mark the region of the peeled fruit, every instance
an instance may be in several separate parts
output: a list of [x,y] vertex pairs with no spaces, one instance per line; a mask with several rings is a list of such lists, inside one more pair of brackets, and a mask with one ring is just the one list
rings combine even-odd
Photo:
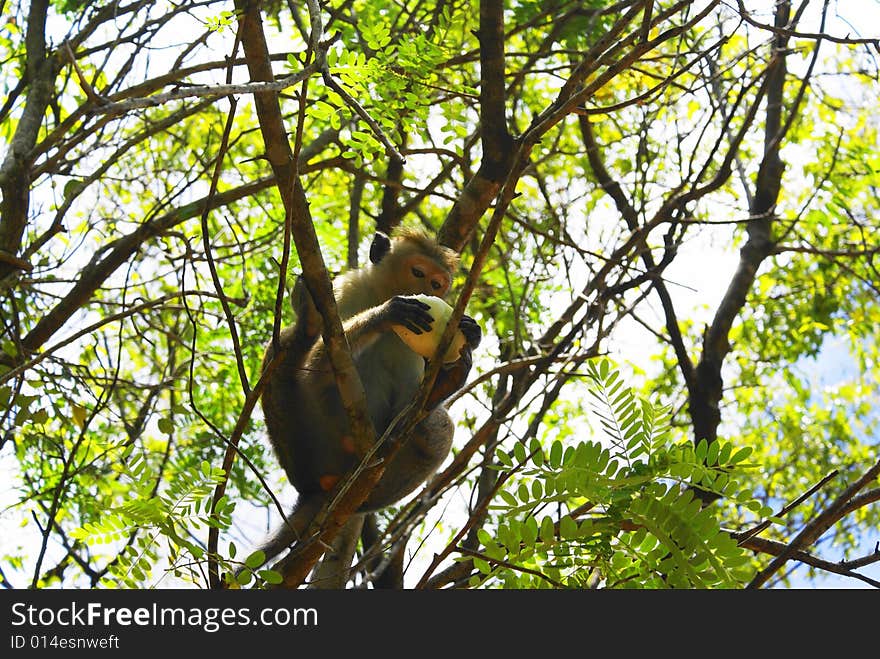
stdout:
[[[419,335],[400,325],[394,325],[393,329],[403,341],[415,352],[427,358],[433,358],[453,310],[453,308],[442,299],[434,296],[420,294],[405,297],[419,300],[430,307],[427,311],[433,318],[430,330]],[[453,337],[452,344],[444,355],[443,362],[448,363],[456,361],[460,358],[460,351],[467,341],[459,329]]]

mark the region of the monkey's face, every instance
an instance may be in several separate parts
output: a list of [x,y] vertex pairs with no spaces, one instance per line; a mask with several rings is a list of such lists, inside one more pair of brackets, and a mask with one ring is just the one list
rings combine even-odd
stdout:
[[421,254],[411,254],[401,261],[400,281],[404,283],[404,294],[425,294],[443,298],[447,295],[450,285],[450,275],[446,269],[428,256]]

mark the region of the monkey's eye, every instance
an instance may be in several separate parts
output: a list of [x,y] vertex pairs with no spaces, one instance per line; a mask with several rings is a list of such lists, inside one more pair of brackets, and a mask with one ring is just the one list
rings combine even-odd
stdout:
[[442,288],[442,283],[436,280],[432,280],[431,285],[434,290],[438,290]]
[[425,273],[420,268],[414,267],[412,269],[412,274],[417,278],[423,278],[425,277]]

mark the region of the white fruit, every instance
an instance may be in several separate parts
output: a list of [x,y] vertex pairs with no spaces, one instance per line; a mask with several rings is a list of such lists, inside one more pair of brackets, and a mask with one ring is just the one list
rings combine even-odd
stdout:
[[[399,325],[394,325],[393,329],[406,344],[415,352],[427,358],[433,358],[453,310],[451,306],[438,297],[421,294],[404,297],[418,300],[430,306],[427,311],[433,318],[430,330],[419,334]],[[460,352],[466,341],[462,331],[458,330],[454,336],[452,342],[443,359],[445,364],[459,360]]]

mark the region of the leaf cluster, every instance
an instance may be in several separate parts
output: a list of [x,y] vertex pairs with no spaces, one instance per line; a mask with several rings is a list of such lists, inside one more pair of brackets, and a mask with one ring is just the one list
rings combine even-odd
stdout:
[[[725,442],[701,443],[695,448],[687,440],[676,440],[668,422],[668,410],[634,394],[609,360],[589,361],[590,389],[605,436],[601,441],[583,441],[567,446],[555,439],[547,452],[536,438],[527,445],[518,441],[510,451],[497,450],[498,468],[518,475],[498,492],[497,526],[491,533],[485,528],[479,532],[483,555],[473,561],[480,574],[472,578],[471,584],[510,587],[705,588],[738,587],[754,573],[749,554],[719,527],[716,511],[695,496],[695,487],[725,495],[763,515],[770,514],[739,482],[751,450]],[[557,511],[556,519],[548,512]]]

